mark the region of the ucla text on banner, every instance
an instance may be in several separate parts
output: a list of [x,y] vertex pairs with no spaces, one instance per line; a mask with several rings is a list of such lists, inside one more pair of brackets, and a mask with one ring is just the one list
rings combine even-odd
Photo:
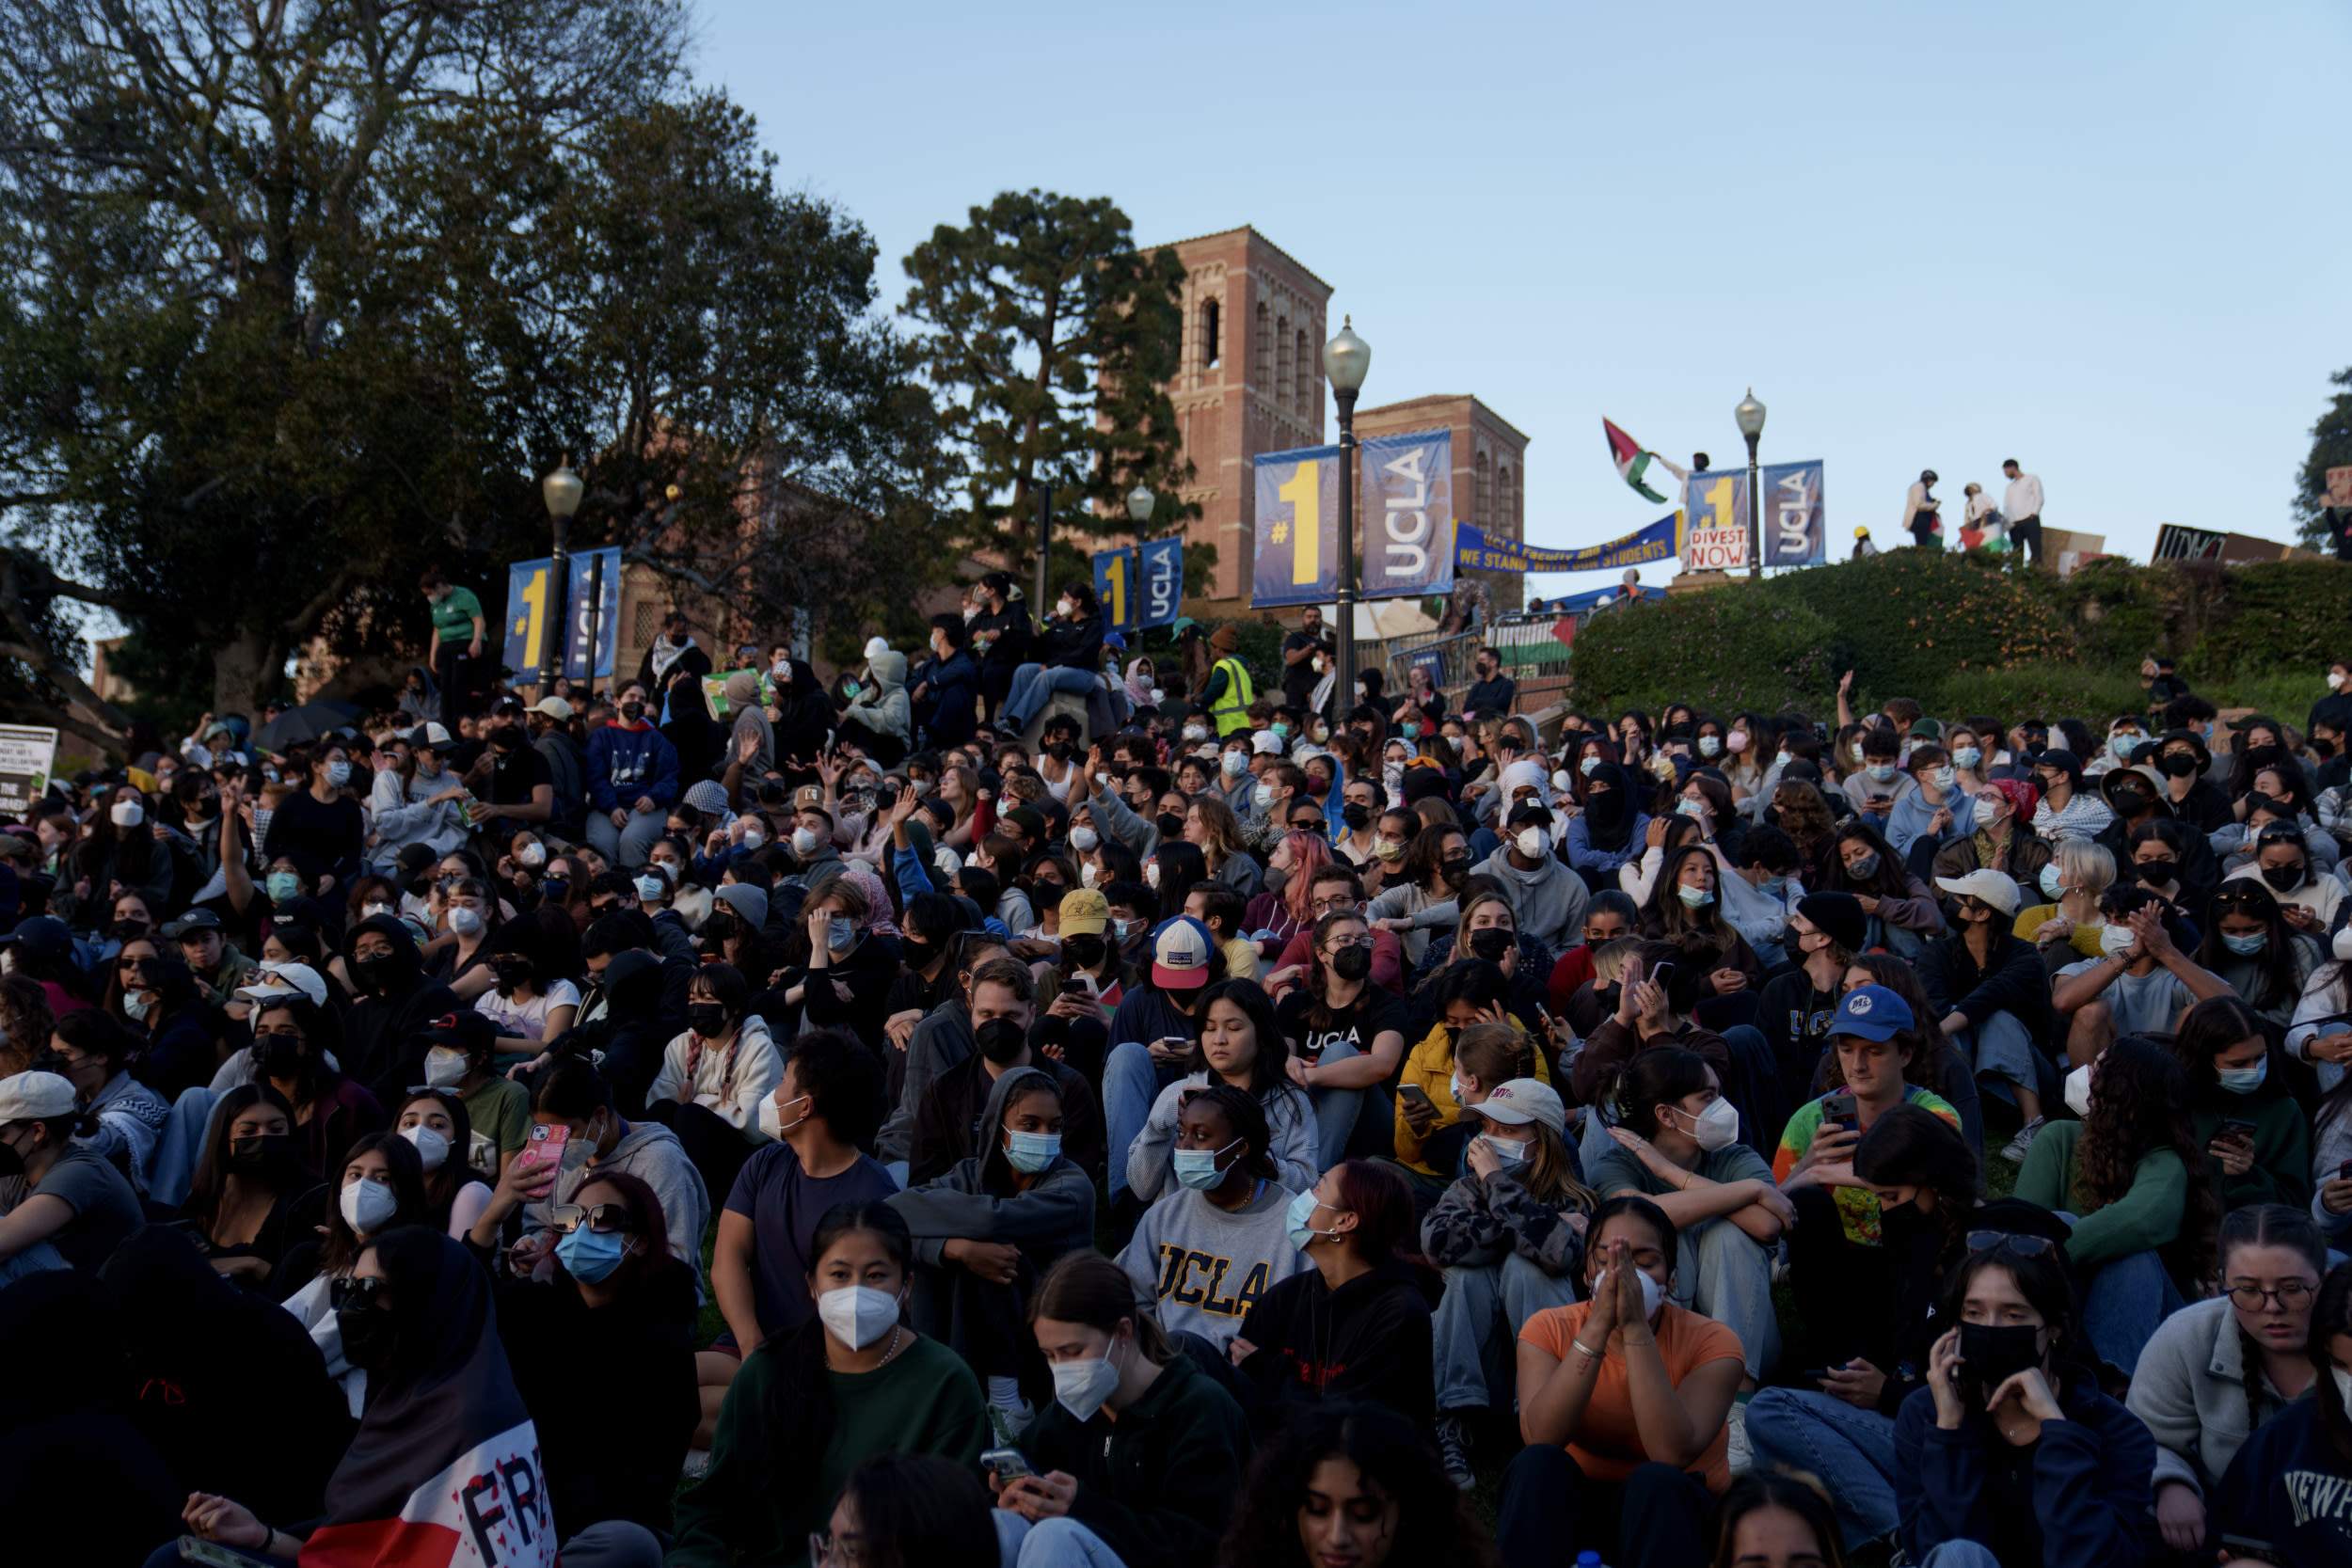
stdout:
[[1760,470],[1762,560],[1765,566],[1801,566],[1825,563],[1827,553],[1822,462],[1816,461],[1765,466]]
[[1451,472],[1451,432],[1441,429],[1364,439],[1360,447],[1363,532],[1362,597],[1368,600],[1450,593],[1453,585],[1454,562]]
[[1677,550],[1677,515],[1670,515],[1633,533],[1593,546],[1573,550],[1537,548],[1507,539],[1490,541],[1480,529],[1469,524],[1457,526],[1455,559],[1460,567],[1508,572],[1580,572],[1613,570],[1673,557]]
[[1178,619],[1184,589],[1183,539],[1180,535],[1144,543],[1136,547],[1136,624],[1138,629],[1149,629],[1171,625]]
[[1092,554],[1094,584],[1104,628],[1124,632],[1131,629],[1133,610],[1133,558],[1130,549],[1121,548]]
[[[621,558],[618,546],[578,552],[568,555],[569,593],[564,606],[552,606],[548,586],[551,557],[511,563],[503,661],[525,679],[534,678],[547,650],[546,638],[555,634],[559,623],[567,629],[560,673],[575,680],[610,677],[613,673],[620,608]],[[589,668],[589,602],[591,584],[600,563],[600,608],[596,618],[596,647],[593,673]]]
[[1338,474],[1340,448],[1327,446],[1259,455],[1254,462],[1256,546],[1251,596],[1252,609],[1322,603],[1335,597],[1337,581]]

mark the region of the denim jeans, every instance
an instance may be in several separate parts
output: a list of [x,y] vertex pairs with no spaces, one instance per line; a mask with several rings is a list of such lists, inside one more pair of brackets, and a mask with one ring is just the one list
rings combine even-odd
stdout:
[[1989,1546],[1972,1540],[1957,1539],[1942,1543],[1930,1550],[1921,1560],[1918,1568],[2002,1568],[2000,1561]]
[[193,1175],[209,1137],[214,1112],[220,1097],[205,1086],[196,1085],[183,1090],[169,1111],[158,1141],[148,1189],[149,1198],[155,1203],[174,1210],[182,1206],[188,1196]]
[[[1318,1168],[1325,1171],[1341,1163],[1367,1095],[1376,1091],[1370,1088],[1311,1088],[1309,1093],[1316,1115],[1318,1134]],[[1362,1053],[1355,1044],[1337,1040],[1325,1048],[1316,1065],[1324,1065],[1355,1057]]]
[[2100,1266],[2084,1290],[2083,1326],[2085,1335],[2101,1358],[2127,1372],[2136,1367],[2141,1353],[2162,1321],[2185,1304],[2155,1250],[2131,1254]]
[[1102,677],[1090,670],[1029,663],[1018,667],[1000,716],[1024,729],[1055,692],[1083,695],[1094,689]]
[[591,846],[615,866],[633,870],[644,863],[652,846],[666,831],[667,815],[660,810],[641,814],[634,811],[634,801],[642,796],[626,788],[620,792],[625,798],[623,809],[629,813],[626,828],[615,828],[609,813],[590,807],[585,819],[586,836]]
[[1000,1568],[1124,1568],[1120,1559],[1088,1527],[1066,1515],[1032,1523],[1010,1510],[995,1509],[991,1516],[998,1538]]
[[1115,1045],[1104,1062],[1102,1085],[1102,1101],[1109,1158],[1109,1194],[1114,1203],[1127,1189],[1127,1154],[1146,1127],[1152,1106],[1162,1089],[1179,1075],[1171,1069],[1165,1073],[1153,1063],[1144,1044],[1131,1041]]
[[[1431,1320],[1438,1412],[1467,1409],[1510,1410],[1515,1395],[1516,1345],[1518,1330],[1534,1312],[1578,1300],[1573,1277],[1550,1275],[1514,1251],[1496,1264],[1446,1267],[1444,1291]],[[1488,1374],[1499,1371],[1504,1380],[1498,1387]]]
[[1779,1356],[1779,1330],[1771,1294],[1771,1251],[1724,1216],[1702,1221],[1678,1232],[1679,1256],[1670,1300],[1724,1324],[1740,1337],[1749,1375],[1760,1381]]
[[1893,1420],[1873,1409],[1860,1409],[1820,1390],[1770,1387],[1757,1391],[1747,1406],[1746,1428],[1756,1472],[1765,1473],[1777,1466],[1819,1477],[1829,1494],[1848,1547],[1894,1533],[1899,1518],[1892,1480],[1897,1463]]

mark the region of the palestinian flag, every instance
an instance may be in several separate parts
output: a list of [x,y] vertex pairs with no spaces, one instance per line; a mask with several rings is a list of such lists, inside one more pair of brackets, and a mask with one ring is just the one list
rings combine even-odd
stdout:
[[1603,423],[1613,461],[1629,486],[1651,502],[1662,503],[1668,499],[1644,483],[1645,473],[1654,454],[1644,449],[1628,434],[1605,418]]

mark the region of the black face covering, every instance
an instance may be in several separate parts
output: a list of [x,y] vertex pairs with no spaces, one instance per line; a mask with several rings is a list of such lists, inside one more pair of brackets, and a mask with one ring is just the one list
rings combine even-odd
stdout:
[[1073,962],[1081,968],[1093,969],[1103,963],[1107,952],[1107,943],[1103,936],[1096,934],[1074,935],[1065,940],[1065,950]]
[[398,1323],[389,1310],[368,1307],[335,1313],[346,1360],[354,1367],[371,1370],[388,1363],[396,1343]]
[[2272,766],[2278,763],[2281,754],[2281,748],[2275,745],[2262,745],[2249,748],[2245,753],[2246,760],[2250,767],[2257,768]]
[[1471,863],[1468,857],[1447,858],[1441,863],[1441,870],[1445,880],[1450,886],[1460,887],[1468,879]]
[[22,1153],[10,1144],[0,1141],[0,1180],[24,1175],[25,1167]]
[[1470,948],[1474,957],[1487,961],[1499,963],[1515,943],[1514,934],[1500,927],[1489,927],[1471,933]]
[[238,1173],[251,1175],[265,1175],[283,1165],[291,1155],[293,1141],[291,1134],[261,1134],[231,1138],[230,1166]]
[[1615,789],[1597,791],[1588,789],[1585,803],[1586,813],[1602,826],[1613,826],[1620,819],[1624,807],[1623,791]]
[[726,1029],[726,1010],[724,1005],[715,1002],[694,1002],[687,1005],[686,1013],[690,1026],[701,1038],[713,1039],[720,1037]]
[[929,965],[939,954],[939,945],[902,933],[900,940],[900,948],[904,961],[910,970],[919,970]]
[[1965,1375],[1987,1395],[2009,1377],[2041,1364],[2042,1354],[2037,1343],[2041,1329],[2031,1325],[1993,1325],[1963,1323],[1960,1347]]
[[1154,819],[1162,839],[1172,842],[1182,839],[1184,824],[1183,817],[1174,814],[1161,814]]
[[2160,769],[2167,777],[2176,779],[2192,777],[2200,770],[2195,754],[2187,752],[2177,752],[2162,756],[2159,764]]
[[127,917],[113,922],[110,927],[110,934],[119,941],[128,942],[144,936],[148,929],[148,922],[135,917]]
[[291,1081],[298,1076],[304,1056],[303,1042],[292,1036],[273,1035],[259,1042],[258,1065],[263,1075],[272,1079]]
[[529,959],[516,957],[501,956],[494,965],[501,992],[510,992],[516,987],[529,981],[533,974],[532,964]]
[[1026,1044],[1026,1031],[1018,1022],[1004,1017],[985,1021],[975,1032],[975,1045],[986,1061],[1001,1066],[1010,1063],[1021,1054]]
[[1368,976],[1372,962],[1372,951],[1370,947],[1359,943],[1352,943],[1338,950],[1331,958],[1331,970],[1341,980],[1351,982],[1360,981]]
[[1342,817],[1345,826],[1354,831],[1359,831],[1369,825],[1373,816],[1372,807],[1362,802],[1345,802],[1343,807]]

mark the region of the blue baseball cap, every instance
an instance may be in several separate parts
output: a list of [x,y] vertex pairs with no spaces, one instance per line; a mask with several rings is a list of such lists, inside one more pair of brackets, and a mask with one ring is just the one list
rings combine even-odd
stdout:
[[1842,999],[1835,1020],[1828,1032],[1832,1036],[1850,1035],[1883,1042],[1897,1033],[1915,1026],[1911,1007],[1899,993],[1883,986],[1867,985],[1855,989]]

